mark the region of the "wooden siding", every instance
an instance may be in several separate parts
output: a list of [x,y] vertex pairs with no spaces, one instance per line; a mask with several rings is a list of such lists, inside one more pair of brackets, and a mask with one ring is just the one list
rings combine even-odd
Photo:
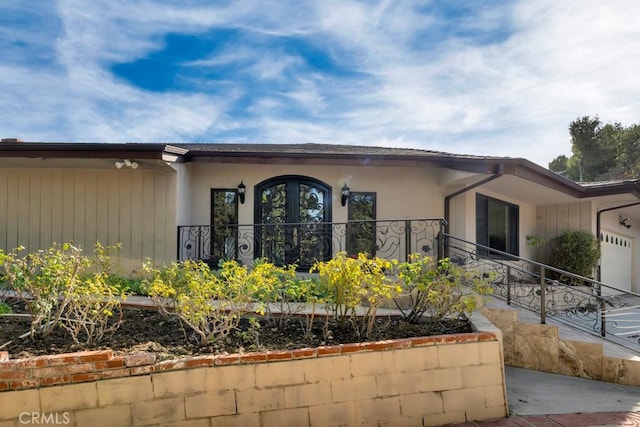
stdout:
[[176,198],[175,173],[151,170],[107,170],[4,168],[0,170],[0,249],[8,251],[21,245],[30,251],[48,247],[54,243],[73,242],[81,247],[88,253],[92,253],[96,240],[107,246],[122,242],[121,263],[124,274],[140,269],[142,260],[148,257],[159,263],[175,259],[176,249]]
[[538,237],[542,238],[546,242],[544,246],[538,249],[542,261],[549,262],[551,257],[550,242],[553,238],[567,231],[574,231],[581,230],[594,232],[595,223],[595,219],[592,213],[592,203],[588,201],[567,204],[538,206],[536,212],[536,232]]

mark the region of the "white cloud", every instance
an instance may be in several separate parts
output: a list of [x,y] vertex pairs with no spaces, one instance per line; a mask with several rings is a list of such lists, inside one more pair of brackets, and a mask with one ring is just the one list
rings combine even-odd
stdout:
[[[46,23],[39,33],[28,26],[0,27],[0,46],[6,54],[0,67],[1,116],[0,135],[33,140],[138,141],[219,140],[222,131],[250,129],[250,133],[237,139],[261,142],[321,142],[405,146],[472,154],[525,157],[544,165],[557,155],[570,153],[567,125],[579,116],[598,114],[603,121],[637,122],[640,109],[640,86],[636,77],[640,64],[640,4],[635,1],[520,1],[502,5],[472,5],[478,10],[471,16],[454,16],[455,33],[441,15],[416,10],[413,1],[382,1],[374,3],[334,0],[311,3],[290,1],[242,1],[214,7],[208,2],[151,2],[59,0],[56,8],[42,13],[25,3],[17,6]],[[202,68],[236,65],[243,81],[226,74],[216,82],[200,81],[201,92],[149,92],[115,76],[110,69],[113,64],[135,61],[162,49],[166,34],[203,34],[214,28],[239,28],[248,36],[220,50],[215,56],[189,61],[181,65]],[[345,74],[325,74],[306,65],[304,58],[288,51],[251,41],[299,37],[325,50]],[[242,98],[251,100],[240,115],[235,102]],[[15,47],[17,40],[28,47]]]

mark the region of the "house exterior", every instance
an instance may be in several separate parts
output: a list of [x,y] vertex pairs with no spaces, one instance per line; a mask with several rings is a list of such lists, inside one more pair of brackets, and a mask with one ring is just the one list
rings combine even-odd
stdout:
[[[31,251],[69,240],[90,252],[97,240],[106,245],[122,244],[120,263],[124,274],[137,274],[145,257],[162,264],[178,259],[203,259],[215,264],[218,259],[232,257],[248,262],[262,255],[280,262],[295,262],[305,268],[316,259],[324,259],[340,250],[357,251],[401,259],[411,252],[435,254],[438,232],[445,231],[452,235],[524,257],[545,261],[549,254],[548,241],[567,230],[587,230],[602,237],[601,281],[629,290],[639,291],[638,251],[640,224],[640,184],[636,181],[578,184],[524,159],[460,155],[413,149],[315,144],[183,144],[39,143],[3,140],[0,144],[0,249],[7,251],[20,245]],[[526,236],[537,236],[548,243],[540,248],[528,246]]]

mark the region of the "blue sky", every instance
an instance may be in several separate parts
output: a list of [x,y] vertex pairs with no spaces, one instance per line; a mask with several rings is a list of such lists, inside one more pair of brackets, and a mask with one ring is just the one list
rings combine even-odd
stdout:
[[567,125],[582,115],[598,115],[603,122],[640,123],[640,1],[607,2],[588,0],[458,1],[240,0],[234,1],[73,0],[43,1],[0,0],[0,136],[32,141],[109,142],[234,142],[295,143],[310,142],[420,148],[464,154],[525,157],[544,166],[558,154],[571,154]]

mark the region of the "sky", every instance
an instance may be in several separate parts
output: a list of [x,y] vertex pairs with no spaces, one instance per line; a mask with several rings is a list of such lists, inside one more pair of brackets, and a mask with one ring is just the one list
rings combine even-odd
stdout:
[[636,0],[605,2],[598,0],[411,1],[291,0],[138,0],[0,0],[0,137],[14,137],[33,142],[128,142],[325,143],[417,148],[463,154],[526,158],[543,166],[560,154],[571,155],[568,125],[581,116],[599,116],[603,123],[619,122],[626,126],[640,122],[640,3]]

